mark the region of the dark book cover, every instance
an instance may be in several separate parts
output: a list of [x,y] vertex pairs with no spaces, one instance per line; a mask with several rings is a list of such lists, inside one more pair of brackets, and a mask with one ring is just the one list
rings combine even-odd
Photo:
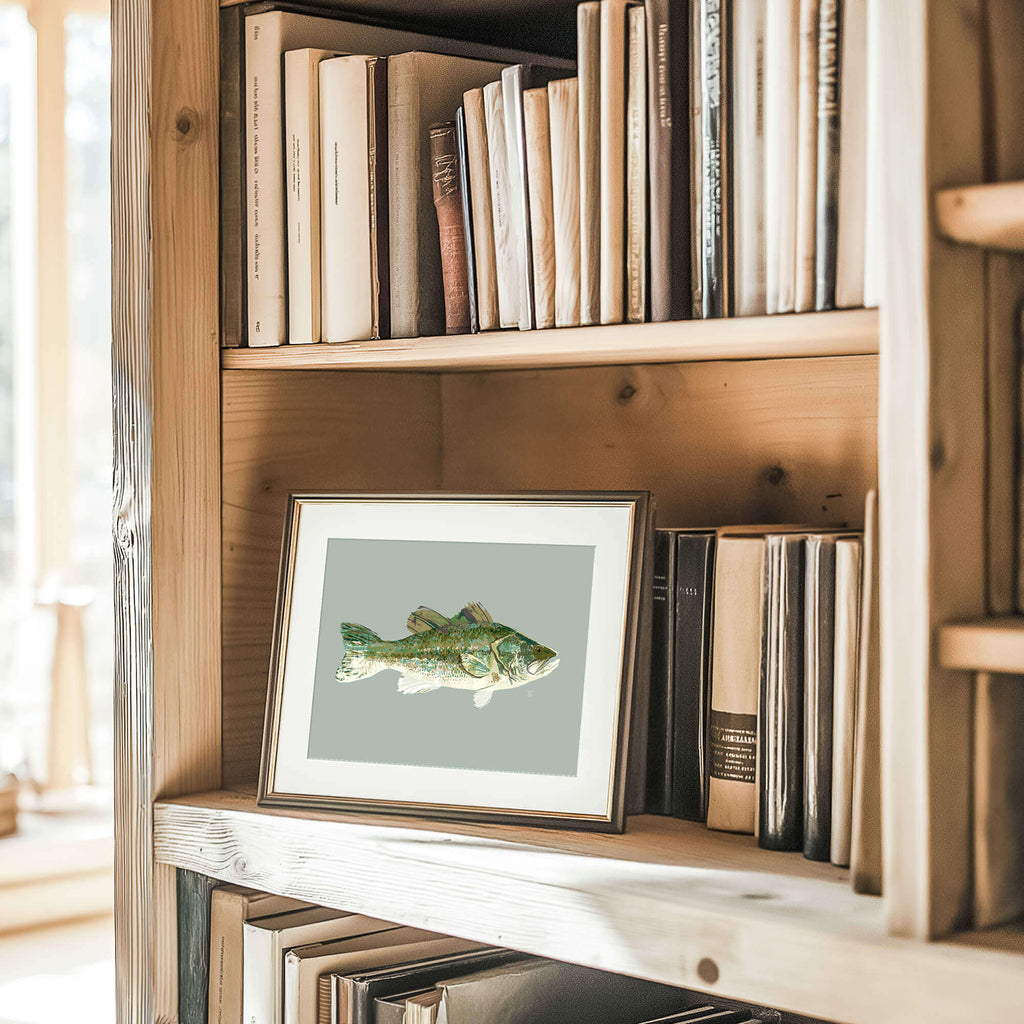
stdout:
[[459,335],[470,331],[469,272],[466,248],[466,233],[463,212],[462,179],[455,121],[430,127],[431,177],[439,232],[445,312],[446,335]]
[[176,875],[178,954],[178,1019],[181,1024],[207,1024],[209,983],[211,894],[216,881],[202,874],[178,868]]
[[676,547],[674,530],[655,530],[652,595],[647,782],[647,813],[671,814],[673,756],[673,676],[675,643],[676,599],[675,575]]
[[462,208],[468,269],[467,277],[469,300],[470,332],[475,333],[479,332],[475,254],[472,214],[472,198],[470,180],[467,137],[464,106],[460,106],[457,111],[456,120],[456,131],[461,182]]
[[759,845],[768,850],[802,850],[803,830],[803,755],[804,625],[805,537],[772,535],[768,537],[766,554],[770,570],[770,597],[767,657],[764,661],[759,693],[758,740],[759,796]]
[[817,148],[815,270],[815,309],[820,311],[835,309],[836,287],[840,117],[840,46],[841,0],[820,0],[818,47]]
[[243,93],[245,85],[244,64],[244,8],[240,6],[222,7],[219,13],[219,197],[220,219],[219,261],[221,346],[240,347],[246,344],[247,320],[246,291],[245,134],[242,122]]
[[368,170],[371,261],[371,297],[373,332],[376,338],[390,339],[391,331],[388,157],[388,92],[387,73],[388,63],[386,57],[371,57],[367,59],[368,145]]
[[647,0],[648,126],[650,314],[653,322],[689,319],[692,312],[690,237],[690,20],[688,0]]
[[806,559],[805,610],[804,759],[804,855],[807,859],[827,862],[830,858],[831,823],[833,696],[835,588],[835,538],[827,534],[807,537]]
[[672,709],[672,766],[671,815],[685,820],[704,821],[706,817],[710,695],[711,691],[711,624],[714,570],[715,533],[709,532],[681,532],[676,536],[675,581],[675,638]]
[[702,312],[705,318],[725,317],[731,314],[730,250],[728,156],[729,123],[728,116],[728,5],[721,0],[700,0],[700,17],[702,64],[701,91],[702,146],[701,150],[702,198],[702,246],[703,288]]

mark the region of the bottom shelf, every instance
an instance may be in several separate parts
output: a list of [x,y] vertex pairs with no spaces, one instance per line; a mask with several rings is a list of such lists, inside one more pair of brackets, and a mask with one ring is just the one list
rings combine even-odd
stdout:
[[1013,929],[1003,930],[987,947],[983,936],[929,944],[886,936],[883,900],[853,894],[845,870],[758,849],[751,838],[711,832],[702,826],[654,816],[632,818],[626,835],[616,836],[258,808],[253,794],[220,791],[160,802],[155,809],[155,859],[225,880],[407,924],[591,966],[845,1022],[929,1020],[930,1024],[955,1024],[984,1015],[1010,1020],[1019,1012],[1024,948]]

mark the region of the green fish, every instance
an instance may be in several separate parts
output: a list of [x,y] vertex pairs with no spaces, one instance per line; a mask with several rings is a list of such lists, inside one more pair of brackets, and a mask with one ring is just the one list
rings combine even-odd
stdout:
[[473,702],[476,708],[487,706],[496,690],[510,689],[544,678],[558,667],[556,652],[509,627],[496,622],[479,603],[470,603],[451,619],[423,605],[409,615],[407,627],[412,635],[388,642],[366,627],[352,623],[343,623],[339,626],[346,650],[335,677],[342,682],[352,682],[370,677],[384,670],[393,669],[400,673],[398,688],[403,695],[425,693],[444,687],[474,691]]

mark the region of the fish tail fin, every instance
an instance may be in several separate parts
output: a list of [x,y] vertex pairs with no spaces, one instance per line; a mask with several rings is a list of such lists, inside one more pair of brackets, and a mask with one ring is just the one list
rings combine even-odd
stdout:
[[341,636],[344,642],[344,654],[335,676],[340,682],[353,682],[364,678],[373,673],[373,668],[367,657],[367,649],[369,645],[380,642],[381,638],[370,629],[354,623],[342,623],[340,627]]

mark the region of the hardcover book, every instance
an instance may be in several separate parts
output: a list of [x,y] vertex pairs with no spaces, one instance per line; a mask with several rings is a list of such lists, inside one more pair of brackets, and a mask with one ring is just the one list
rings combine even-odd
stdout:
[[555,325],[559,327],[580,326],[580,190],[579,95],[577,77],[552,81],[548,86],[555,263]]
[[819,0],[799,0],[798,87],[796,193],[796,258],[794,308],[797,313],[814,309],[815,291],[816,183],[817,179],[817,87]]
[[580,324],[585,325],[598,324],[601,318],[601,83],[601,0],[586,0],[577,7],[579,124],[580,278]]
[[635,5],[628,8],[628,50],[626,175],[626,321],[639,324],[647,319],[648,229],[647,203],[648,184],[646,27],[644,6]]
[[816,241],[815,246],[816,279],[815,284],[815,309],[822,311],[835,308],[839,156],[839,92],[840,76],[839,53],[841,0],[820,0],[818,45],[819,45],[817,127]]
[[472,230],[475,271],[477,310],[479,330],[493,330],[499,326],[498,316],[497,269],[495,263],[494,226],[492,217],[491,178],[483,89],[472,89],[463,94],[468,169],[470,185]]
[[673,781],[674,663],[676,644],[676,530],[659,529],[655,531],[654,548],[651,630],[650,689],[647,778],[647,813],[670,814]]
[[527,176],[531,229],[531,247],[535,324],[537,329],[555,327],[555,301],[556,279],[550,124],[547,88],[526,89],[523,94],[524,122],[526,137]]
[[512,208],[512,200],[506,139],[502,83],[498,81],[485,86],[483,91],[489,160],[494,242],[496,265],[496,284],[499,324],[502,328],[518,327],[520,320],[520,273]]
[[433,198],[436,211],[441,255],[444,296],[446,335],[456,335],[470,333],[469,265],[463,209],[462,178],[456,127],[455,122],[450,121],[431,127],[429,134],[431,154],[431,171]]
[[464,107],[460,106],[456,113],[456,136],[458,151],[464,237],[467,259],[467,275],[469,302],[469,313],[470,331],[475,334],[480,330],[476,274],[475,239],[472,215],[473,197],[470,178],[468,140]]

